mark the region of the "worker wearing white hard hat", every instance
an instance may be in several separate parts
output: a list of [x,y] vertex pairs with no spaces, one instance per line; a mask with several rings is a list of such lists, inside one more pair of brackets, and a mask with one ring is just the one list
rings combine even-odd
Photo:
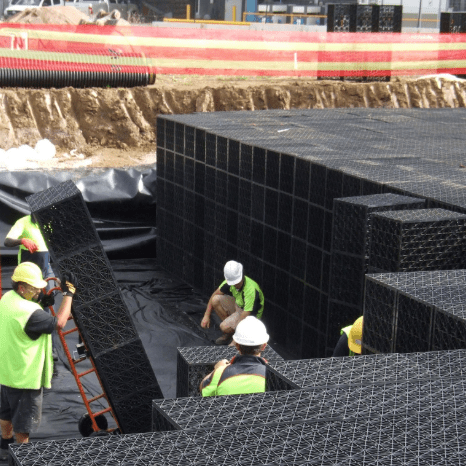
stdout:
[[269,336],[263,323],[258,319],[252,316],[248,316],[237,325],[233,338],[234,343],[240,354],[236,356],[229,362],[226,360],[219,361],[214,367],[214,371],[205,377],[200,385],[200,389],[202,396],[211,396],[243,394],[265,392],[265,383],[266,361],[261,355],[265,348],[269,339]]
[[204,328],[209,328],[210,324],[212,309],[217,314],[222,321],[220,325],[223,335],[214,342],[220,345],[227,345],[231,343],[233,334],[239,322],[249,316],[253,316],[260,319],[262,315],[264,307],[264,295],[258,284],[253,280],[243,274],[243,267],[241,263],[231,260],[224,265],[224,275],[225,279],[215,291],[210,298],[203,318],[200,325]]

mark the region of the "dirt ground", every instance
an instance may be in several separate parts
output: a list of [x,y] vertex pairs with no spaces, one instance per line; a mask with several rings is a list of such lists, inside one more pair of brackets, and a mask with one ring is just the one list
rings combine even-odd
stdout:
[[99,167],[126,167],[153,163],[156,159],[156,115],[236,110],[255,111],[266,109],[369,107],[404,108],[415,107],[419,108],[464,107],[466,103],[466,81],[449,75],[413,78],[394,78],[389,82],[368,82],[328,81],[305,78],[272,78],[218,77],[165,75],[158,76],[155,84],[148,87],[103,89],[92,88],[88,89],[0,89],[0,147],[6,149],[24,144],[34,145],[40,139],[47,138],[57,146],[57,154],[52,161],[40,162],[31,165],[58,169],[84,166]]

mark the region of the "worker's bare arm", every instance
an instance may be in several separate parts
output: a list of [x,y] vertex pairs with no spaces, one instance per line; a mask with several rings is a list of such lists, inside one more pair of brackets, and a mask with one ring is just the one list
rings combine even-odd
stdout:
[[214,296],[219,295],[224,295],[224,294],[219,288],[214,291],[209,300],[206,309],[204,316],[201,322],[201,327],[204,328],[209,328],[210,326],[210,317],[212,312],[213,306],[212,308],[212,303]]

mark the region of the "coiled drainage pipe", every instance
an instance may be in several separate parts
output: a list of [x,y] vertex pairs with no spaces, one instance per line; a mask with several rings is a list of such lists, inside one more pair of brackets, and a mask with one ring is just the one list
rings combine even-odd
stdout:
[[[75,50],[71,53],[48,52],[27,50],[15,50],[0,49],[0,87],[59,88],[71,86],[76,88],[97,87],[131,87],[148,85],[155,83],[155,74],[143,54],[131,54],[131,56],[125,56],[112,50],[101,51],[97,56],[95,50],[88,54],[82,50]],[[9,56],[5,56],[5,50]]]

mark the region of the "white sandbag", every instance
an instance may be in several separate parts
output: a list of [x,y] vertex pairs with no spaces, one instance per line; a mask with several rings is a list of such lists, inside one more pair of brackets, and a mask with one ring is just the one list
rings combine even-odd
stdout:
[[50,160],[54,158],[56,154],[56,149],[53,143],[51,143],[47,138],[42,140],[38,141],[34,149],[37,154],[36,160]]

